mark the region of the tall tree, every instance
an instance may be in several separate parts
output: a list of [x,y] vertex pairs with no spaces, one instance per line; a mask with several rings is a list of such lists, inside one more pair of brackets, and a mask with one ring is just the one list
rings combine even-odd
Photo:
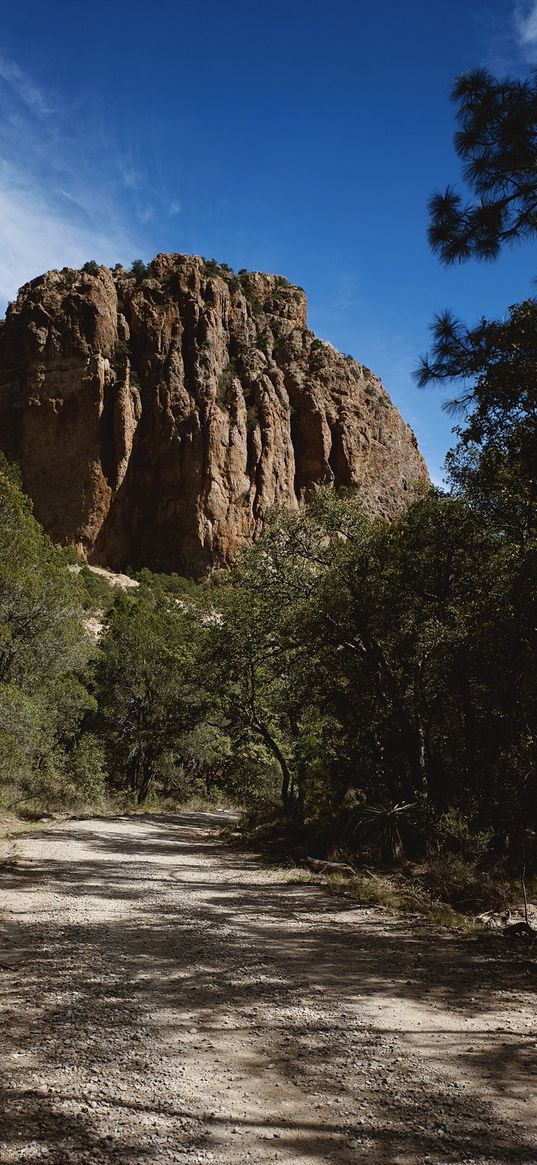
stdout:
[[95,688],[99,706],[98,727],[105,744],[111,773],[119,787],[128,787],[139,804],[144,804],[169,755],[179,763],[181,737],[199,721],[204,692],[195,671],[196,643],[201,627],[174,598],[162,595],[144,597],[120,596],[112,608],[96,667]]
[[[419,384],[464,380],[463,390],[446,407],[463,418],[455,431],[459,441],[446,459],[455,493],[475,512],[493,543],[488,569],[489,603],[477,603],[482,613],[475,627],[473,659],[479,658],[480,684],[471,708],[473,738],[479,721],[488,728],[489,741],[481,730],[481,750],[475,770],[480,781],[486,772],[491,789],[491,812],[506,834],[520,834],[536,814],[536,783],[537,697],[534,679],[537,655],[536,627],[537,547],[537,302],[531,298],[510,308],[505,320],[481,322],[469,329],[445,311],[433,321],[433,355],[423,358],[416,372]],[[476,199],[467,203],[452,188],[431,198],[429,242],[443,262],[496,258],[502,246],[533,236],[537,230],[537,74],[525,82],[510,78],[499,82],[484,70],[475,70],[458,79],[453,92],[459,122],[454,144],[463,163],[463,175]]]
[[[475,327],[466,327],[447,310],[434,318],[432,354],[421,359],[415,375],[420,385],[462,381],[463,389],[444,406],[464,419],[455,431],[459,442],[448,458],[448,467],[456,488],[481,509],[482,515],[523,541],[535,533],[537,517],[537,301],[530,299],[509,308],[508,317],[499,321],[482,319]],[[537,72],[528,82],[510,78],[500,81],[478,68],[458,78],[452,91],[457,110],[456,149],[463,163],[463,175],[477,199],[467,204],[450,188],[430,200],[429,241],[445,264],[474,257],[494,260],[502,246],[533,235],[537,230]]]

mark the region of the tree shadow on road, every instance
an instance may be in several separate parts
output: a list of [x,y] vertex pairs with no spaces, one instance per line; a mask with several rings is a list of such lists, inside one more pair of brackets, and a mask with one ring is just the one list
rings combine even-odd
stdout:
[[[19,961],[0,972],[5,1039],[0,1106],[5,1162],[23,1160],[28,1144],[51,1163],[82,1160],[83,1147],[94,1163],[196,1159],[191,1156],[211,1150],[217,1160],[231,1140],[249,1138],[265,1150],[265,1139],[285,1161],[371,1161],[412,1165],[428,1155],[431,1161],[532,1162],[534,1149],[523,1128],[498,1115],[505,1094],[525,1096],[535,1068],[531,1040],[499,1030],[485,1032],[487,1016],[498,1004],[497,992],[511,988],[517,964],[494,942],[461,939],[405,917],[384,918],[375,910],[353,910],[312,885],[287,885],[250,858],[226,851],[204,814],[132,818],[128,836],[111,820],[105,833],[72,826],[61,830],[61,840],[82,842],[87,853],[82,862],[45,859],[0,871],[0,891],[16,891],[21,910],[3,928]],[[271,1100],[242,1119],[226,1109],[210,1113],[211,1090],[228,1054],[244,1061],[249,1088]],[[367,1008],[396,998],[409,1013],[427,1003],[441,1019],[438,1027],[416,1026],[412,1034],[370,1021]],[[23,913],[44,885],[58,897],[58,918],[28,922]],[[207,1090],[185,1106],[180,1079],[201,1066],[207,1073]],[[485,1077],[499,1101],[494,1120],[477,1082]],[[67,922],[60,908],[62,899],[80,905],[80,918]],[[470,1024],[468,1038],[446,1020],[450,1015]],[[435,1059],[452,1069],[452,1079],[438,1077]],[[45,1077],[51,1091],[42,1096],[38,1083]],[[44,834],[58,842],[59,831]]]

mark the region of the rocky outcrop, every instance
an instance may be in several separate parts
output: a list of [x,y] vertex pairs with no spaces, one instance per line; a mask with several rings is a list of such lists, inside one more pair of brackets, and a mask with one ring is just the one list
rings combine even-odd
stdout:
[[355,486],[370,512],[391,516],[407,502],[415,482],[427,476],[414,436],[389,399],[379,380],[367,369],[318,338],[307,328],[305,294],[284,279],[264,274],[232,271],[197,257],[160,254],[147,269],[138,264],[135,273],[88,264],[83,271],[51,271],[23,287],[0,328],[0,448],[19,464],[38,519],[56,542],[73,545],[90,560],[116,569],[145,566],[198,576],[233,559],[239,547],[259,534],[273,506],[299,506],[317,485]]

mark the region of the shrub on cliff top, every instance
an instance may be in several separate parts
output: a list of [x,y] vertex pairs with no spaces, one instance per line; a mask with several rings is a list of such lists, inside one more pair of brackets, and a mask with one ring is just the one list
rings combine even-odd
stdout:
[[137,286],[138,285],[153,274],[152,263],[146,264],[140,259],[135,259],[131,265],[130,272],[134,275]]

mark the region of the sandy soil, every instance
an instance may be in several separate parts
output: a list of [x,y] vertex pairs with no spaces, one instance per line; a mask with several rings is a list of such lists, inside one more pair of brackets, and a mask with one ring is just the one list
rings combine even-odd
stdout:
[[293,885],[251,856],[233,853],[218,839],[218,815],[187,814],[71,822],[16,840],[17,856],[0,866],[0,1162],[92,1163],[256,1164],[369,1163],[537,1164],[537,1050],[536,981],[529,962],[498,937],[461,939],[413,919],[392,916],[331,897],[313,885]]

